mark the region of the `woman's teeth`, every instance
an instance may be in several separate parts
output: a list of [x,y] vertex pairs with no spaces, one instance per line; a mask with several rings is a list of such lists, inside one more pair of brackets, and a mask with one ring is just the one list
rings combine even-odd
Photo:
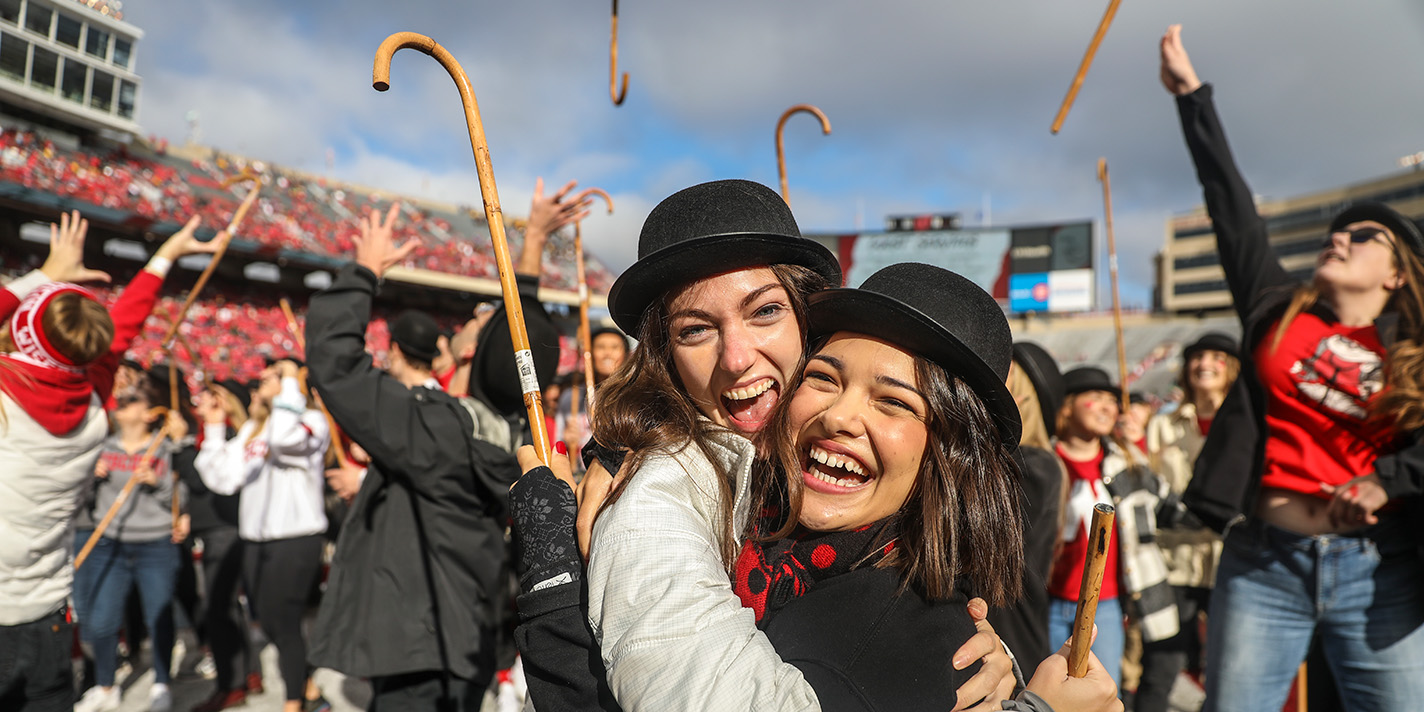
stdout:
[[747,387],[730,389],[722,393],[723,397],[729,400],[745,400],[754,398],[764,393],[774,385],[774,380],[770,378],[766,378]]
[[[853,488],[865,485],[872,479],[866,475],[864,468],[857,462],[851,459],[831,453],[813,446],[809,449],[808,458],[815,462],[808,467],[808,472],[817,479],[840,487]],[[832,469],[845,472],[847,477],[839,477],[831,473]]]

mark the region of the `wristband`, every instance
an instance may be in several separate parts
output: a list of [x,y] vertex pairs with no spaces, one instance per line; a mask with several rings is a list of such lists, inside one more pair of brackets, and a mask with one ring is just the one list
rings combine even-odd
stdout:
[[155,254],[149,261],[145,267],[145,269],[153,273],[160,278],[165,278],[172,267],[173,261],[166,257]]

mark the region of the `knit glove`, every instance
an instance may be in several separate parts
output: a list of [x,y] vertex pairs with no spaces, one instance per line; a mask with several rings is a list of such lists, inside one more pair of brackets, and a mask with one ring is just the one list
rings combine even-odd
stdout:
[[569,486],[558,479],[548,467],[539,467],[523,475],[510,490],[508,497],[516,555],[516,567],[522,594],[579,581],[582,575],[582,564],[577,543],[576,522],[578,508],[575,494]]

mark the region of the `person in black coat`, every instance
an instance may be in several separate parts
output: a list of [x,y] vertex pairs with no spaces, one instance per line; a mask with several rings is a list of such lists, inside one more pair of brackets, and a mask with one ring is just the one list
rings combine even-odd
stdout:
[[[355,263],[341,268],[331,286],[311,298],[307,322],[310,377],[340,428],[369,454],[371,460],[342,531],[315,629],[310,662],[373,681],[373,708],[476,710],[496,669],[494,642],[505,550],[502,510],[506,490],[519,473],[511,450],[527,438],[527,425],[520,416],[518,377],[509,347],[507,320],[497,313],[481,333],[471,391],[476,398],[458,400],[441,391],[429,370],[437,335],[430,318],[404,315],[392,326],[391,371],[376,370],[365,349],[365,332],[381,273],[410,254],[413,242],[396,248],[390,233],[398,210],[394,205],[384,219],[373,213],[362,222]],[[519,266],[521,300],[538,373],[545,379],[553,377],[558,355],[557,330],[535,297],[539,260],[549,232],[576,218],[586,206],[582,195],[561,203],[572,184],[548,199],[538,190]]]

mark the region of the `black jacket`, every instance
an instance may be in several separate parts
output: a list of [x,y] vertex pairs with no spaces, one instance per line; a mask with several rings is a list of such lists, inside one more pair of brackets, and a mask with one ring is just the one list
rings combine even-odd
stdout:
[[307,331],[309,375],[339,426],[371,455],[372,463],[341,532],[312,641],[309,662],[356,676],[373,677],[420,671],[444,671],[479,685],[487,684],[494,672],[495,604],[505,546],[500,515],[506,490],[520,472],[510,452],[474,437],[475,423],[467,409],[444,392],[421,387],[410,389],[374,367],[364,345],[377,278],[368,270],[353,264],[342,268],[329,288],[311,297]]
[[[1216,415],[1182,500],[1204,524],[1220,532],[1254,512],[1264,466],[1266,398],[1252,354],[1285,310],[1298,283],[1285,271],[1269,241],[1265,222],[1257,212],[1251,190],[1237,169],[1212,100],[1212,86],[1204,85],[1194,93],[1176,98],[1182,129],[1204,193],[1204,199],[1215,233],[1221,262],[1234,306],[1243,324],[1240,374]],[[1391,498],[1420,494],[1424,470],[1424,445],[1420,445],[1420,433],[1414,433],[1406,447],[1376,459],[1375,469]],[[1385,312],[1375,322],[1381,343],[1387,348],[1397,341],[1397,313]],[[1326,305],[1318,304],[1312,311],[1328,321],[1336,320]]]
[[1047,583],[1051,571],[1054,548],[1059,533],[1062,491],[1065,476],[1060,459],[1052,452],[1035,447],[1019,446],[1025,503],[1024,514],[1024,548],[1023,595],[1012,607],[991,609],[988,620],[996,632],[1013,652],[1024,671],[1031,671],[1056,650],[1061,641],[1049,641],[1046,611],[1049,605]]

